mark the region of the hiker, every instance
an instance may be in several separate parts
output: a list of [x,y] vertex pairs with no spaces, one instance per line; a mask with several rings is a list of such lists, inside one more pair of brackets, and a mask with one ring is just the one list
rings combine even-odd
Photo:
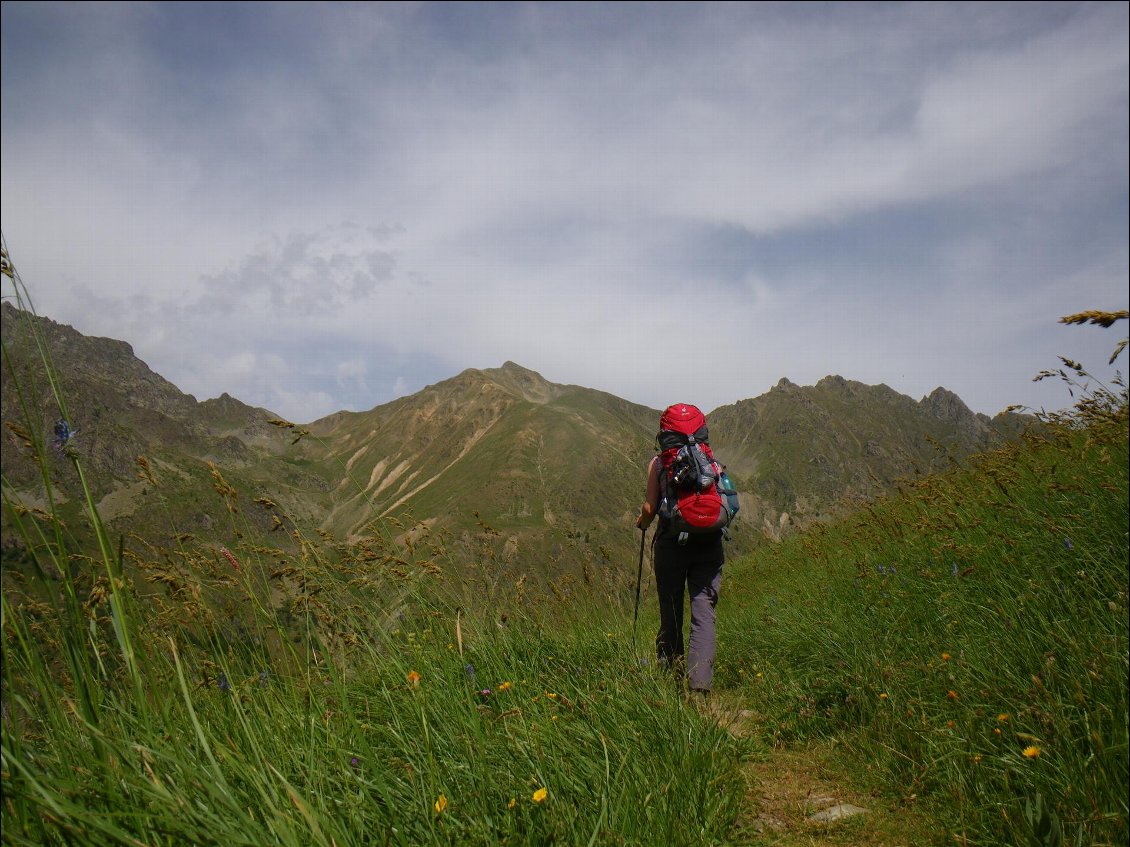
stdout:
[[[657,437],[658,454],[648,464],[646,497],[635,525],[645,533],[653,520],[659,516],[659,528],[653,539],[653,564],[660,611],[660,627],[655,641],[659,664],[684,675],[691,690],[707,695],[711,688],[716,647],[715,614],[724,563],[723,532],[731,517],[727,495],[733,494],[731,487],[709,449],[705,415],[693,405],[679,404],[668,407],[660,417],[660,431]],[[689,650],[684,651],[683,624],[685,590],[690,598]],[[696,478],[689,486],[685,481],[688,476]]]

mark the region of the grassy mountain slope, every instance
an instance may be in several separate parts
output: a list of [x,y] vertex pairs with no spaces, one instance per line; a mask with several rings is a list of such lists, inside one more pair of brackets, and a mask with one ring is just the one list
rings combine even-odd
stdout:
[[[469,552],[487,536],[491,554],[521,570],[541,571],[580,557],[591,564],[630,560],[637,539],[631,522],[640,502],[659,412],[594,389],[553,383],[511,361],[496,369],[472,370],[365,412],[340,412],[288,432],[271,425],[272,414],[227,396],[199,402],[150,370],[123,341],[93,338],[4,304],[4,337],[10,367],[3,374],[3,419],[10,424],[4,455],[4,478],[28,506],[45,505],[43,481],[21,443],[32,436],[48,440],[54,420],[64,415],[47,380],[35,334],[54,364],[69,420],[79,433],[70,446],[83,457],[103,519],[115,529],[149,538],[191,532],[222,545],[237,530],[266,536],[276,525],[265,511],[247,505],[267,496],[290,518],[313,523],[343,540],[358,539],[375,519],[409,517],[446,530]],[[887,388],[829,377],[810,388],[783,381],[763,396],[716,409],[710,415],[712,445],[738,483],[743,506],[734,549],[750,549],[764,534],[777,539],[791,524],[826,518],[840,504],[868,499],[903,478],[986,448],[1016,427],[1015,416],[993,420],[971,413],[955,395],[940,388],[918,403]],[[78,481],[69,462],[59,457],[51,471],[65,519],[81,527]],[[239,493],[236,501],[218,499],[210,490],[215,485]],[[226,506],[239,503],[244,525],[228,521]],[[138,456],[149,460],[149,480],[139,478]]]
[[310,425],[313,438],[304,443],[305,454],[327,478],[339,477],[324,527],[342,538],[357,535],[374,517],[410,515],[445,525],[457,534],[470,532],[482,522],[501,533],[507,556],[549,556],[569,538],[595,545],[625,535],[642,494],[643,470],[650,455],[656,412],[596,390],[551,384],[535,373],[509,362],[499,369],[465,371],[457,376],[364,413],[339,413]]
[[891,488],[895,481],[946,467],[949,461],[985,450],[1018,433],[1024,423],[1020,415],[1009,414],[993,419],[972,413],[957,396],[941,387],[918,402],[883,385],[871,386],[830,375],[811,387],[800,387],[784,379],[762,396],[715,409],[710,415],[712,444],[737,482],[763,499],[769,506],[760,523],[769,532],[776,532],[784,522],[822,519],[843,505],[857,504]]
[[918,481],[836,522],[812,527],[731,567],[719,639],[726,645],[718,669],[721,684],[759,714],[776,745],[832,737],[863,781],[880,785],[892,810],[911,807],[935,817],[938,844],[1125,844],[1128,818],[1127,721],[1128,438],[1125,392],[1117,405],[1066,426],[1056,426]]

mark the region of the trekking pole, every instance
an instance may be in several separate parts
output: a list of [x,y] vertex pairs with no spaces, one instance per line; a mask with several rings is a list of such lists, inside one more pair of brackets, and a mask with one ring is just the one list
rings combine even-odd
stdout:
[[639,559],[639,564],[637,574],[637,580],[635,592],[635,605],[633,619],[633,649],[635,648],[636,640],[636,633],[640,598],[642,577],[642,570],[646,535],[647,531],[646,527],[641,527],[641,537]]

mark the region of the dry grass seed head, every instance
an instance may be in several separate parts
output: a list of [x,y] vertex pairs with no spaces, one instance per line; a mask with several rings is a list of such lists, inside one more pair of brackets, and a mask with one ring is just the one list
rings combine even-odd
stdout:
[[1096,310],[1089,310],[1059,318],[1059,322],[1065,324],[1083,324],[1090,323],[1108,328],[1119,320],[1124,320],[1130,317],[1130,311],[1122,310],[1111,312]]

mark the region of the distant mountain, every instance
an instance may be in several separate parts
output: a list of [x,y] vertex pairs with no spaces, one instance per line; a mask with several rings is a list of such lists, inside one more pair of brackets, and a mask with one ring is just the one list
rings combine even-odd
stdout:
[[[211,492],[213,483],[209,461],[252,489],[252,469],[280,451],[278,430],[267,423],[274,415],[225,395],[201,403],[149,369],[123,341],[85,336],[68,326],[21,312],[5,301],[0,309],[5,359],[0,378],[0,416],[4,421],[3,468],[5,486],[26,504],[45,506],[47,494],[40,471],[24,442],[25,435],[48,444],[51,493],[74,532],[82,536],[81,486],[71,463],[52,445],[54,423],[65,416],[76,434],[70,444],[83,461],[87,483],[105,521],[147,536],[213,530],[221,524],[225,508]],[[151,494],[152,485],[140,479],[138,457],[144,457],[164,496],[161,505]],[[67,409],[64,416],[40,354],[40,341],[51,356],[56,387]],[[251,521],[267,526],[266,517],[250,514]]]
[[[114,531],[156,538],[187,532],[222,543],[234,533],[269,533],[279,525],[252,501],[267,496],[287,515],[348,542],[373,522],[405,526],[408,518],[443,529],[464,558],[490,556],[503,568],[542,570],[629,559],[639,536],[631,525],[643,495],[645,464],[653,454],[659,411],[586,387],[555,384],[511,361],[496,369],[468,370],[413,394],[363,412],[339,412],[292,430],[272,425],[273,413],[248,406],[229,396],[198,402],[149,369],[124,342],[84,336],[72,329],[2,305],[6,367],[2,376],[3,470],[6,488],[30,507],[45,502],[43,482],[22,441],[29,428],[47,441],[60,414],[30,330],[36,326],[55,365],[86,474],[102,515]],[[868,386],[833,375],[808,388],[784,380],[765,395],[714,410],[709,415],[712,447],[740,486],[743,507],[735,536],[740,547],[779,534],[792,524],[825,518],[843,504],[879,495],[897,479],[943,467],[950,461],[990,447],[1018,431],[1016,416],[993,419],[973,414],[956,395],[941,388],[917,402],[884,386]],[[55,493],[68,501],[67,519],[81,525],[80,490],[70,462],[56,454],[50,470]],[[238,495],[239,520],[231,518],[210,462]],[[138,455],[147,458],[152,480],[139,475]]]
[[883,385],[871,386],[830,375],[811,387],[800,387],[783,378],[767,394],[714,410],[710,416],[712,443],[734,477],[762,499],[770,511],[760,517],[768,532],[794,521],[818,520],[847,505],[867,500],[891,488],[895,481],[947,468],[950,462],[989,449],[1023,429],[1024,417],[1009,413],[992,418],[972,412],[958,396],[940,386],[918,402]]
[[543,557],[560,555],[564,539],[612,540],[617,534],[632,537],[631,522],[642,497],[643,472],[652,450],[656,411],[596,390],[550,383],[538,374],[509,361],[500,368],[469,371],[363,413],[341,412],[309,425],[313,438],[303,442],[306,456],[335,487],[324,525],[341,538],[355,535],[373,518],[407,513],[469,533],[482,522],[503,534],[507,558],[530,553]]
[[[567,568],[578,557],[597,565],[629,558],[638,538],[632,526],[644,494],[645,468],[653,454],[659,411],[590,388],[551,383],[535,372],[508,361],[501,368],[465,371],[417,393],[360,413],[340,412],[308,425],[313,437],[301,443],[303,460],[323,478],[337,481],[323,526],[339,538],[356,538],[375,517],[413,518],[449,528],[469,555],[477,555],[485,526],[498,532],[497,559],[510,564],[531,563]],[[771,510],[748,490],[742,501],[759,528]]]

